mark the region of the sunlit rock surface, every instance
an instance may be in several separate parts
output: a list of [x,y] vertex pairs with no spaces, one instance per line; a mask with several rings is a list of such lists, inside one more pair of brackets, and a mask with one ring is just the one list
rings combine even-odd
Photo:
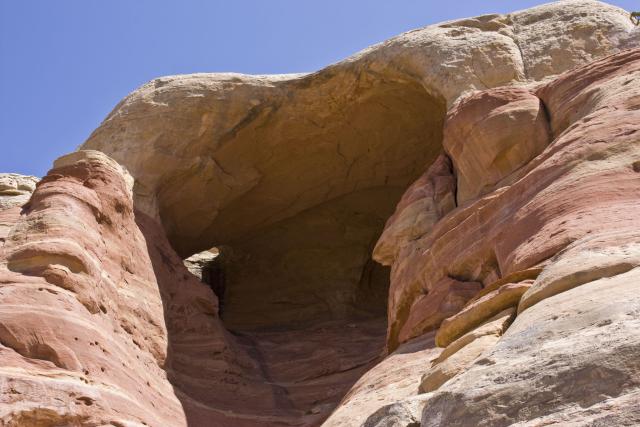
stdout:
[[595,1],[563,1],[508,15],[488,15],[440,24],[406,33],[312,74],[271,76],[204,74],[158,78],[124,98],[78,152],[62,157],[41,181],[17,175],[0,175],[0,421],[7,426],[75,425],[152,426],[430,426],[576,424],[631,425],[640,424],[639,306],[640,152],[638,139],[640,102],[638,34],[625,11]]

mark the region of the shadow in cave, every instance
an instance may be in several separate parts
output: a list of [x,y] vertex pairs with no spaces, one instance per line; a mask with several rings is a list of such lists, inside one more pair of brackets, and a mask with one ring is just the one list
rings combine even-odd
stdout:
[[264,420],[254,420],[228,416],[235,411],[241,412],[242,406],[256,398],[269,395],[258,387],[251,391],[251,385],[262,380],[252,367],[251,360],[235,352],[233,339],[227,334],[218,318],[216,297],[210,289],[189,272],[166,238],[164,231],[155,221],[143,213],[136,211],[136,223],[144,235],[163,305],[165,323],[167,328],[167,356],[163,367],[183,408],[186,424],[190,426],[242,426],[255,427],[265,425]]
[[[344,319],[324,321],[300,327],[258,329],[228,332],[217,315],[217,300],[210,288],[187,270],[182,260],[171,247],[159,225],[144,214],[136,211],[136,221],[144,236],[163,304],[168,339],[167,356],[164,368],[184,411],[188,426],[268,426],[319,425],[327,416],[355,381],[377,361],[384,344],[386,321],[383,316],[362,313]],[[368,294],[369,281],[362,290]]]
[[[385,343],[389,269],[371,261],[372,248],[406,188],[440,152],[444,104],[429,97],[418,85],[391,84],[371,94],[365,103],[351,106],[350,119],[342,118],[347,133],[341,136],[335,126],[321,134],[309,136],[310,141],[339,137],[357,147],[353,152],[365,160],[362,170],[350,168],[350,174],[361,174],[376,166],[376,161],[366,158],[386,137],[400,145],[410,140],[416,157],[411,160],[412,169],[396,171],[400,176],[388,181],[373,170],[370,183],[348,185],[353,187],[287,216],[251,229],[241,223],[260,211],[251,191],[225,208],[197,242],[188,240],[191,232],[181,229],[188,221],[183,210],[176,216],[167,236],[161,227],[143,214],[138,214],[138,223],[145,235],[163,302],[168,335],[168,351],[165,370],[183,406],[188,426],[317,426],[326,419],[355,382],[381,358]],[[183,257],[221,242],[225,243],[224,255],[213,270],[203,274],[210,285],[204,284],[187,270],[174,248],[178,248]],[[172,215],[162,198],[163,194],[177,194],[170,184],[159,196],[163,222]],[[182,175],[180,180],[166,180],[187,187],[192,183]],[[181,190],[180,194],[211,196],[205,192]],[[172,198],[171,206],[183,207]]]

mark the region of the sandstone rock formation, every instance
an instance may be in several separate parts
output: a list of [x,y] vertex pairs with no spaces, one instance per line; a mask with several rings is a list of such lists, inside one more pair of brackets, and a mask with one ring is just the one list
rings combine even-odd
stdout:
[[[637,251],[640,199],[637,162],[640,157],[638,138],[640,87],[633,79],[640,71],[640,50],[629,50],[572,71],[532,91],[547,107],[553,140],[540,154],[521,168],[514,168],[499,188],[471,201],[442,219],[416,246],[413,253],[401,252],[398,258],[423,267],[415,270],[416,277],[396,276],[391,288],[403,293],[402,300],[424,297],[412,289],[415,282],[452,276],[483,282],[486,287],[458,313],[445,320],[436,334],[436,344],[451,347],[462,334],[481,334],[479,325],[504,308],[518,309],[518,316],[502,337],[476,339],[447,357],[455,366],[435,364],[423,380],[422,390],[432,392],[424,404],[422,426],[509,425],[535,425],[551,423],[634,425],[640,421],[639,405],[640,372],[637,357],[631,355],[640,349],[640,335],[635,331],[640,307],[636,299],[638,266]],[[457,111],[473,104],[463,101],[450,111],[454,121],[445,126],[455,126]],[[507,89],[497,89],[473,98],[500,96]],[[522,117],[512,122],[514,136],[520,132]],[[415,322],[411,314],[400,321]],[[514,108],[520,110],[520,101],[515,97]],[[485,113],[477,111],[476,121]],[[493,111],[490,102],[485,111]],[[458,159],[451,157],[455,168]],[[504,129],[495,136],[505,135]]]
[[38,181],[37,177],[15,174],[0,174],[0,247],[2,246],[6,237],[9,233],[11,228],[15,223],[19,217],[21,208],[28,200]]
[[391,265],[396,261],[398,253],[405,244],[428,233],[433,226],[445,215],[455,208],[456,181],[449,158],[441,154],[423,175],[409,187],[396,207],[395,213],[387,221],[384,230],[377,242],[372,255],[374,260],[384,265]]
[[[597,2],[567,0],[508,15],[491,15],[444,23],[409,32],[312,74],[272,76],[202,74],[155,79],[124,99],[76,153],[62,157],[29,197],[36,179],[0,176],[0,420],[4,425],[223,426],[429,426],[594,423],[620,425],[640,424],[640,351],[638,285],[640,205],[639,83],[640,37],[625,11]],[[216,247],[219,257],[189,256]]]
[[[547,112],[541,100],[526,89],[505,88],[492,91],[484,91],[462,100],[448,114],[444,133],[443,146],[449,157],[455,160],[455,174],[457,178],[457,203],[462,204],[488,192],[487,188],[495,186],[519,168],[525,165],[544,150],[550,141],[550,132]],[[512,126],[514,122],[519,123],[517,127]]]
[[26,203],[34,190],[38,179],[32,176],[27,176],[16,174],[12,174],[0,173],[0,209],[3,210]]

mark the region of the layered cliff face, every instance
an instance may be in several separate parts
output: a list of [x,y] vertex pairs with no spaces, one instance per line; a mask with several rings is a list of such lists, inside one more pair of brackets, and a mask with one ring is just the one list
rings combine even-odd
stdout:
[[[629,50],[574,70],[542,86],[525,91],[515,88],[487,90],[462,99],[448,113],[444,131],[444,145],[456,171],[459,206],[416,236],[403,231],[415,226],[402,201],[377,246],[393,248],[388,344],[392,349],[432,335],[433,352],[421,375],[418,397],[392,402],[369,420],[371,425],[391,425],[401,412],[403,420],[417,419],[425,426],[572,424],[635,425],[640,421],[640,365],[636,353],[640,350],[638,282],[639,275],[640,145],[638,138],[640,50]],[[435,307],[434,296],[449,282],[478,288],[462,309],[447,314],[447,304]],[[327,425],[349,425],[345,417],[358,410],[361,391],[356,391],[331,418]],[[485,162],[487,174],[469,181],[468,177],[477,171],[468,165],[468,156],[482,148],[482,157],[510,160]],[[541,139],[537,135],[548,135],[547,143],[531,156],[529,142]],[[478,196],[461,201],[464,187],[482,188]],[[437,193],[427,191],[420,195],[435,206]],[[479,186],[492,176],[502,177],[490,186]],[[433,178],[433,166],[418,182]],[[416,189],[412,187],[402,200],[412,199]],[[487,133],[487,123],[497,131]]]
[[531,425],[573,423],[640,424],[640,351],[638,285],[640,196],[639,87],[640,54],[637,35],[625,11],[594,1],[565,1],[508,15],[491,15],[436,25],[407,33],[313,74],[276,76],[203,74],[156,79],[125,98],[77,152],[59,159],[33,192],[35,178],[0,174],[0,417],[5,425],[300,426]]

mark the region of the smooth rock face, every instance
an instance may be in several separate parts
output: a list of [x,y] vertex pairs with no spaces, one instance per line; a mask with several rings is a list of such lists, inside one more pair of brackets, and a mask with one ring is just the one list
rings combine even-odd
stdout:
[[498,341],[500,337],[493,335],[484,335],[475,339],[444,361],[433,366],[423,375],[419,389],[420,393],[428,393],[436,390],[450,379],[463,372],[477,359],[485,353],[492,349]]
[[553,264],[548,266],[538,278],[532,287],[525,292],[520,301],[518,308],[520,312],[549,297],[597,279],[615,276],[626,272],[640,266],[640,244],[632,241],[640,239],[638,234],[624,233],[618,236],[620,240],[613,246],[612,235],[604,239],[601,233],[593,237],[587,236],[573,243],[555,259]]
[[487,192],[487,189],[494,186],[542,152],[550,142],[550,132],[547,114],[541,100],[532,93],[524,89],[516,90],[510,88],[478,93],[461,101],[447,115],[443,144],[445,150],[454,163],[457,180],[457,203],[461,204]]
[[[0,425],[224,426],[415,426],[580,424],[631,425],[640,423],[638,260],[640,149],[638,145],[640,50],[620,50],[638,45],[638,33],[622,10],[595,1],[564,1],[508,15],[491,15],[440,24],[407,33],[309,75],[257,76],[200,74],[156,79],[125,98],[86,142],[83,150],[61,158],[32,193],[13,176],[1,181],[13,207],[0,210],[0,319]],[[182,259],[212,246],[221,249],[214,278],[204,283],[186,269]],[[199,256],[191,265],[194,271],[208,261]]]

